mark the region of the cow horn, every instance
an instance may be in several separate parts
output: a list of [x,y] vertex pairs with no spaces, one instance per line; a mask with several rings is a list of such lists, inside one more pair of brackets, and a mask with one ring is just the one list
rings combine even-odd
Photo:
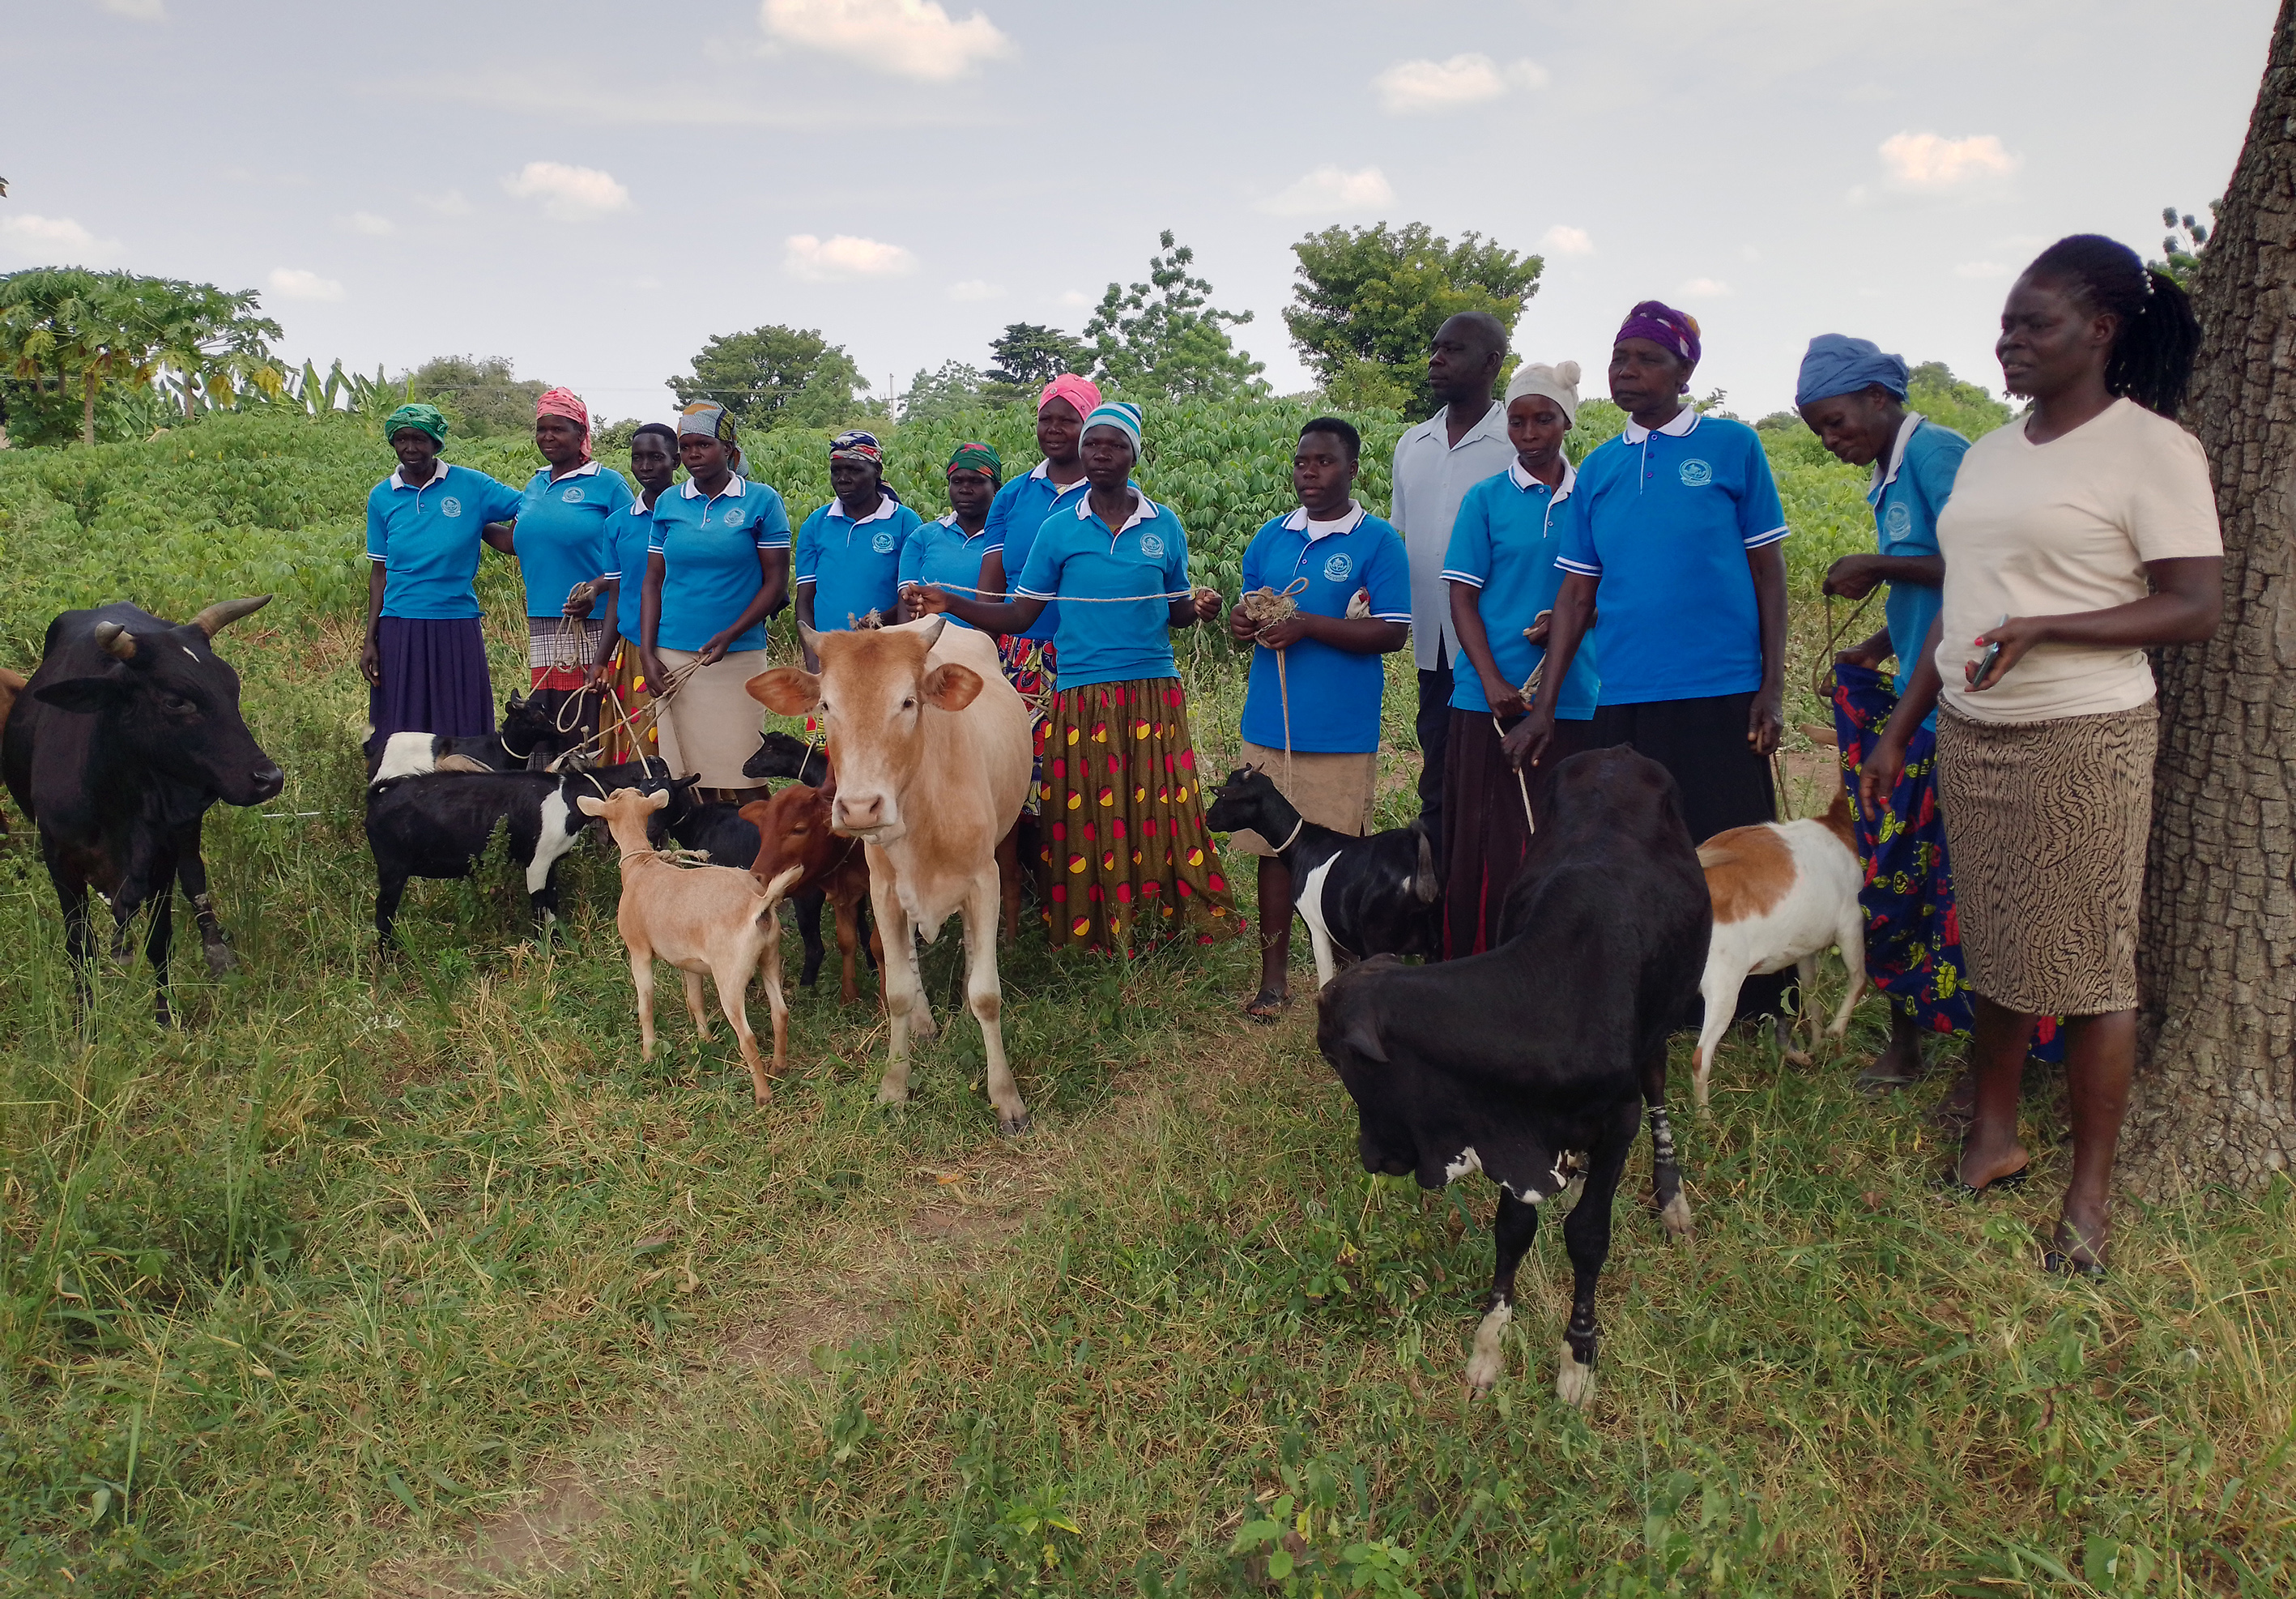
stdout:
[[203,609],[191,623],[211,638],[224,627],[267,604],[273,596],[265,594],[216,603]]
[[123,661],[133,660],[136,653],[136,644],[134,636],[120,624],[107,621],[97,623],[94,629],[94,637],[98,645],[113,656]]

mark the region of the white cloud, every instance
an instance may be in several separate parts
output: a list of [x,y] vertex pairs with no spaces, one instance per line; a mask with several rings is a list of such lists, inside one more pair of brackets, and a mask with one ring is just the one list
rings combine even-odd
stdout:
[[1387,111],[1401,114],[1448,111],[1496,98],[1515,87],[1543,88],[1550,78],[1546,70],[1531,61],[1521,60],[1502,66],[1487,55],[1467,52],[1442,61],[1417,60],[1398,62],[1382,72],[1372,81]]
[[877,70],[923,81],[944,82],[966,75],[982,62],[1011,54],[1011,41],[979,10],[961,20],[953,18],[937,0],[763,0],[760,18],[763,29],[775,39],[840,55]]
[[140,21],[155,22],[166,20],[165,0],[101,0],[102,9],[112,14]]
[[1095,306],[1100,303],[1098,299],[1081,291],[1072,289],[1062,292],[1059,297],[1059,303],[1065,307],[1080,308]]
[[1962,264],[1955,268],[1956,277],[1971,280],[1988,280],[1997,279],[2007,275],[2007,268],[1998,264],[1988,261],[1978,261]]
[[306,268],[275,267],[268,275],[268,282],[271,291],[284,299],[316,301],[340,301],[345,298],[344,285],[338,281],[322,277]]
[[100,240],[77,220],[28,213],[20,216],[0,217],[0,242],[11,254],[37,258],[46,264],[94,266],[110,264],[119,258],[125,249],[118,240]]
[[419,195],[418,199],[422,204],[437,214],[444,217],[457,217],[472,214],[475,209],[459,189],[449,189],[441,196]]
[[882,277],[904,275],[916,269],[916,258],[905,248],[865,238],[840,234],[824,241],[813,234],[798,234],[785,240],[784,268],[791,276],[808,281],[828,281],[857,277]]
[[344,219],[344,225],[354,233],[371,237],[388,237],[396,232],[395,225],[388,217],[365,211],[356,211]]
[[1595,252],[1595,245],[1588,233],[1582,228],[1558,224],[1546,230],[1540,242],[1544,247],[1554,253],[1562,255],[1588,255]]
[[1679,292],[1685,297],[1695,299],[1710,299],[1727,297],[1734,292],[1728,283],[1709,277],[1697,277],[1686,281],[1680,285]]
[[981,301],[1001,297],[1004,291],[1003,286],[977,279],[953,283],[947,291],[948,299],[958,301]]
[[1982,134],[1952,141],[1932,133],[1900,133],[1890,136],[1878,149],[1893,184],[1905,188],[1934,192],[1952,188],[1970,181],[2005,176],[2017,167],[2019,160],[2005,151],[1997,136]]
[[627,189],[605,171],[551,161],[529,161],[519,173],[502,180],[505,192],[517,198],[542,200],[545,215],[560,221],[587,221],[631,208]]
[[1395,198],[1393,190],[1378,166],[1349,173],[1334,164],[1323,164],[1260,204],[1260,210],[1277,216],[1320,215],[1390,204]]

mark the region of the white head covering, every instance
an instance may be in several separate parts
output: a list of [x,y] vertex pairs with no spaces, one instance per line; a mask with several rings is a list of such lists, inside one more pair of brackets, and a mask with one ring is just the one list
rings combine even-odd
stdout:
[[1551,398],[1563,410],[1567,420],[1575,425],[1575,413],[1579,401],[1578,387],[1582,372],[1578,363],[1567,360],[1553,365],[1526,363],[1519,366],[1508,383],[1505,397],[1506,405],[1528,394]]

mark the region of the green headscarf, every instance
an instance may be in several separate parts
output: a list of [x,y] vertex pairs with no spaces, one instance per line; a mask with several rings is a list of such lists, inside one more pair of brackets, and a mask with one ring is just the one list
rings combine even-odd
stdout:
[[442,413],[435,406],[426,403],[414,402],[403,405],[392,412],[385,422],[386,439],[405,429],[413,429],[430,436],[436,443],[443,445],[447,432],[447,422]]
[[961,472],[977,472],[995,481],[1001,481],[1001,460],[993,447],[982,442],[965,442],[957,446],[948,463],[947,473],[952,476]]

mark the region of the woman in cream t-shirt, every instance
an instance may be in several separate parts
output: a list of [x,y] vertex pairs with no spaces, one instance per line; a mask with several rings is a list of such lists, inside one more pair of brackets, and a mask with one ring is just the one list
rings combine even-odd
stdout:
[[2010,291],[1997,349],[2010,391],[2031,399],[2028,414],[1972,445],[1937,530],[1945,564],[1942,612],[1921,665],[1864,770],[1860,791],[1869,809],[1892,789],[1909,738],[1939,700],[1938,774],[1967,976],[1975,997],[1975,1116],[1949,1181],[1969,1194],[2022,1179],[2030,1160],[2015,1136],[2022,1064],[2040,1018],[2064,1016],[2075,1164],[2046,1264],[2049,1270],[2103,1274],[2111,1170],[2135,1064],[2136,988],[2135,950],[2156,740],[2153,680],[2144,648],[2207,639],[2219,617],[2221,541],[2206,462],[2198,441],[2175,424],[2201,333],[2182,291],[2112,240],[2079,234],[2045,250]]

